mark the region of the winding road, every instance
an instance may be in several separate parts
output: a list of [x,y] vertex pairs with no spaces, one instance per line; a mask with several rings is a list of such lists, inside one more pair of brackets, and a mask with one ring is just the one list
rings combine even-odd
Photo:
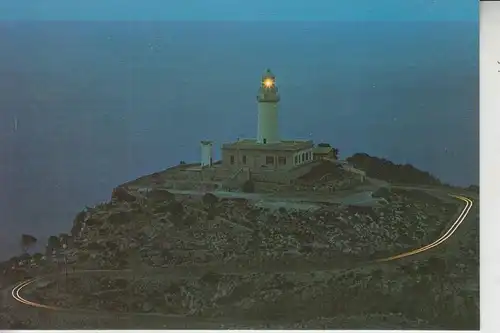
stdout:
[[[368,264],[385,262],[397,260],[427,251],[440,245],[447,241],[457,230],[466,218],[473,207],[473,201],[465,196],[451,194],[447,194],[450,196],[465,203],[465,205],[457,218],[443,235],[433,242],[420,248],[393,256],[373,261]],[[21,293],[25,288],[46,276],[34,278],[22,282],[13,287],[10,294],[14,300],[20,303],[31,307],[62,311],[68,311],[80,313],[100,313],[98,311],[74,309],[70,309],[47,305],[28,300],[21,295]],[[180,316],[152,313],[127,313],[121,315],[128,316],[133,316],[137,315],[146,316],[177,317]],[[114,270],[88,270],[84,271],[77,271],[71,274],[99,273],[114,272],[126,272],[131,270],[124,270],[120,271]]]

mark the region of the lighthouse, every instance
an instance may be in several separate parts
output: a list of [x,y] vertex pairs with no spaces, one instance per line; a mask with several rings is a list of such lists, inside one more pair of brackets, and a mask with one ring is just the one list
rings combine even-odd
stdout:
[[257,141],[257,143],[262,144],[275,143],[279,142],[278,119],[278,105],[280,98],[276,84],[275,77],[268,68],[262,77],[262,78],[257,97],[258,107]]
[[268,68],[262,76],[259,89],[256,97],[258,106],[257,134],[256,138],[246,139],[240,139],[236,141],[222,144],[221,151],[222,159],[220,165],[215,166],[231,171],[232,179],[244,171],[252,172],[258,181],[259,174],[266,175],[260,180],[269,181],[268,176],[275,171],[289,171],[299,166],[313,161],[313,152],[314,144],[312,140],[290,139],[284,139],[280,137],[278,125],[278,105],[280,98],[275,77]]

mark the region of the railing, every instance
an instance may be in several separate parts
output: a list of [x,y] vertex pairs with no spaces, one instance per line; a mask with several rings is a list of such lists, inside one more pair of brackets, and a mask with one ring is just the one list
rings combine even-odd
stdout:
[[232,175],[228,178],[228,182],[229,181],[236,179],[236,177],[238,177],[240,173],[242,173],[244,170],[244,168],[241,168],[239,169]]
[[222,183],[222,187],[228,189],[230,189],[232,184],[231,184],[244,170],[244,168],[240,168],[229,177]]

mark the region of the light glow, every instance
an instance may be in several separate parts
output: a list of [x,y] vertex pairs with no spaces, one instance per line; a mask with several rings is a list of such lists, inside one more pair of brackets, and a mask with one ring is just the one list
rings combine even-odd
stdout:
[[265,87],[267,88],[271,88],[274,84],[273,80],[270,78],[268,78],[263,81],[265,82],[263,82]]

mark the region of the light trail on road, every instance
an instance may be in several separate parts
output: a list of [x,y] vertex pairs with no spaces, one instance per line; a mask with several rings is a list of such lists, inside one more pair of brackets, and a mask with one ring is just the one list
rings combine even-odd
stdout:
[[54,310],[59,310],[59,308],[29,301],[20,296],[20,291],[25,287],[31,284],[36,281],[36,278],[34,278],[23,282],[19,284],[13,288],[11,294],[13,298],[17,301],[26,305],[32,306],[40,308],[44,308]]
[[458,218],[454,221],[452,225],[442,236],[432,243],[417,249],[397,255],[381,259],[375,261],[379,262],[390,261],[399,259],[413,255],[423,252],[440,245],[449,238],[451,237],[465,219],[470,211],[473,205],[473,201],[466,197],[453,195],[449,195],[465,202],[466,204],[464,208]]
[[[473,205],[473,201],[467,197],[449,194],[450,196],[462,201],[466,204],[458,217],[447,231],[435,241],[429,244],[417,249],[397,255],[377,260],[374,262],[385,262],[399,259],[418,254],[438,246],[451,237],[459,227],[468,215]],[[53,310],[67,310],[69,309],[37,303],[24,299],[20,294],[21,290],[41,278],[33,278],[26,281],[21,282],[13,288],[11,294],[14,299],[19,302],[26,305],[41,308]],[[90,273],[107,272],[119,272],[116,270],[89,270],[87,271],[78,271],[70,274]],[[129,269],[122,271],[131,271]],[[79,310],[73,310],[78,312]]]
[[[62,310],[63,308],[36,303],[25,299],[20,295],[21,290],[30,285],[41,278],[33,278],[28,280],[27,280],[20,283],[13,288],[11,292],[12,297],[17,301],[26,305],[54,310]],[[67,274],[69,275],[73,274],[88,273],[98,273],[117,272],[117,270],[89,270],[87,271],[78,271]],[[120,270],[120,272],[128,272],[132,270],[127,269],[125,270]]]

